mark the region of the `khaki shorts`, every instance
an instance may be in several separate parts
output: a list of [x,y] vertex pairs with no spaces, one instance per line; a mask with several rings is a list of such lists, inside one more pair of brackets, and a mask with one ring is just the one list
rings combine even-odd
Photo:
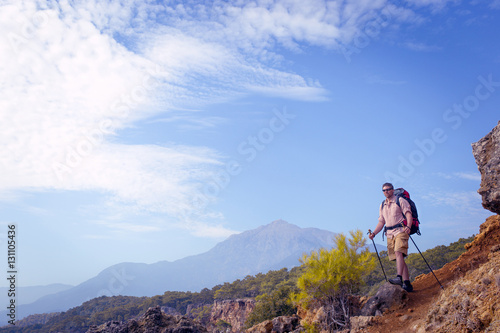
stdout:
[[387,238],[387,250],[389,258],[391,261],[396,260],[396,257],[395,252],[399,252],[403,253],[403,257],[406,257],[408,253],[408,244],[409,236],[406,232],[402,232],[398,234],[392,239]]

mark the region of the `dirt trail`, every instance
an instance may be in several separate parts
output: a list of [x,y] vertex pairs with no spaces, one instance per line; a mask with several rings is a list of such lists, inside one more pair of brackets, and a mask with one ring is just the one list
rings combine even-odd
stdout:
[[[435,277],[430,272],[429,274],[421,275],[416,278],[413,284],[415,291],[409,294],[409,300],[404,308],[391,311],[380,317],[376,317],[375,323],[366,329],[366,332],[373,333],[406,333],[415,332],[418,325],[426,320],[429,309],[438,299],[442,290]],[[453,262],[447,264],[439,270],[433,271],[445,289],[451,285],[468,271],[476,269],[482,264],[488,261],[488,256],[493,246],[499,246],[500,242],[500,215],[495,215],[490,217],[480,226],[480,232],[475,238],[473,242],[467,245],[468,250]]]

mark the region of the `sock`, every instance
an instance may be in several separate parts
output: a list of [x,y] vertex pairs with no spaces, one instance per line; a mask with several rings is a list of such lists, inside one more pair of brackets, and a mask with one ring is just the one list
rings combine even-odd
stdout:
[[411,285],[410,280],[404,280],[404,284],[408,286]]
[[403,280],[401,275],[397,275],[398,279],[399,278],[402,282]]

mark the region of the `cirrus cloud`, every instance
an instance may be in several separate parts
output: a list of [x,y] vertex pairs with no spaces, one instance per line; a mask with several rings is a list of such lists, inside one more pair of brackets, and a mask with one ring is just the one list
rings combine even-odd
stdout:
[[328,92],[317,80],[304,77],[287,69],[281,49],[303,53],[302,45],[331,48],[347,42],[383,9],[390,6],[397,19],[409,13],[384,1],[258,1],[245,3],[216,1],[211,4],[158,3],[129,0],[125,1],[46,2],[32,0],[0,5],[0,48],[0,137],[3,147],[0,157],[0,199],[19,195],[15,191],[94,191],[105,194],[116,210],[127,205],[149,213],[167,215],[189,230],[206,230],[205,235],[221,235],[230,232],[211,220],[218,220],[217,213],[199,211],[196,216],[186,217],[186,211],[193,211],[192,197],[196,197],[199,186],[213,177],[222,160],[218,153],[207,147],[191,147],[179,144],[145,144],[129,145],[119,142],[119,132],[160,113],[167,120],[170,111],[197,108],[250,94],[257,94],[309,101],[320,101],[328,98]]

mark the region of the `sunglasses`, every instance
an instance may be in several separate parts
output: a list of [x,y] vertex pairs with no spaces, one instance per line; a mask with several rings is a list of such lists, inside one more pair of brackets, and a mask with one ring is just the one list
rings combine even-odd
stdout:
[[389,189],[384,189],[381,191],[386,192],[393,190],[393,188]]

